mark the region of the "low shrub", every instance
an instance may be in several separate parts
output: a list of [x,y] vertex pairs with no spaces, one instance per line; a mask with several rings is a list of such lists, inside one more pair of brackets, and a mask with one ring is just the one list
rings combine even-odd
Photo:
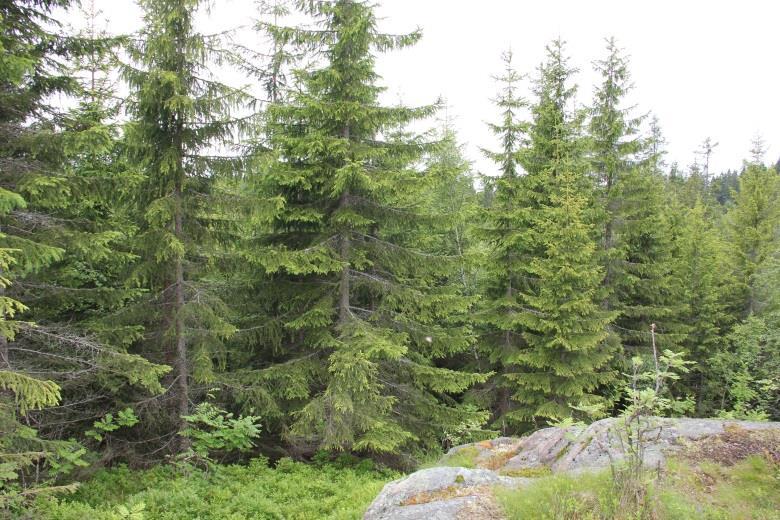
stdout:
[[38,500],[29,511],[20,514],[17,518],[49,520],[185,520],[196,518],[201,520],[326,519],[360,519],[369,504],[386,482],[398,477],[397,473],[376,469],[366,461],[347,464],[342,460],[337,463],[308,464],[282,459],[272,468],[264,459],[256,459],[246,466],[215,466],[208,472],[194,471],[182,476],[173,468],[164,466],[144,471],[133,471],[123,467],[102,471],[71,495],[57,499],[52,498]]

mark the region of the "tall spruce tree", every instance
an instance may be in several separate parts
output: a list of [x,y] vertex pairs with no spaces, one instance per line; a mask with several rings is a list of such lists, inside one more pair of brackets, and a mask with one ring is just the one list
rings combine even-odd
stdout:
[[[157,379],[166,369],[151,364],[98,337],[96,321],[127,298],[127,292],[117,288],[117,274],[130,259],[116,245],[125,237],[117,215],[122,207],[113,208],[119,193],[104,181],[114,172],[111,163],[117,156],[116,139],[105,122],[104,97],[92,81],[86,89],[76,74],[90,55],[97,64],[108,48],[107,42],[93,34],[65,35],[50,13],[54,8],[67,6],[68,2],[18,2],[5,2],[0,9],[3,56],[0,60],[0,131],[4,138],[0,146],[2,251],[2,318],[0,329],[0,386],[15,393],[15,402],[6,402],[6,393],[0,399],[3,438],[0,449],[8,470],[24,472],[26,464],[36,462],[34,478],[24,478],[25,485],[37,485],[58,458],[70,455],[74,444],[53,439],[70,437],[85,420],[113,409],[116,391],[131,383],[153,390],[162,390]],[[46,103],[54,93],[75,97],[79,105],[64,113]],[[32,411],[58,403],[61,397],[69,402],[40,414]],[[14,321],[17,312],[26,311],[24,322]],[[45,436],[39,438],[30,425],[35,423]]]
[[672,274],[669,236],[664,225],[664,188],[659,169],[662,140],[657,119],[651,122],[651,134],[646,141],[638,134],[643,118],[631,116],[632,108],[624,106],[626,97],[632,87],[627,59],[612,37],[607,42],[607,58],[595,63],[595,69],[602,81],[596,89],[589,124],[590,155],[600,212],[599,225],[602,236],[600,242],[605,273],[603,307],[618,312],[613,328],[618,334],[626,354],[624,360],[636,355],[650,353],[649,328],[654,322],[665,347],[671,347],[681,339],[678,312],[681,308],[672,302]]
[[[52,217],[58,224],[38,231],[37,235],[64,248],[62,257],[40,272],[19,283],[26,293],[34,296],[32,316],[39,326],[30,333],[40,335],[39,342],[67,348],[69,357],[86,377],[67,377],[63,387],[65,399],[90,402],[91,406],[81,412],[89,419],[126,405],[115,401],[116,394],[127,382],[151,392],[162,392],[158,379],[169,368],[150,363],[142,357],[126,351],[139,334],[137,327],[122,327],[110,318],[139,296],[140,290],[127,285],[128,272],[137,258],[128,248],[136,229],[129,201],[140,177],[130,169],[124,157],[125,147],[118,122],[119,102],[112,77],[116,74],[115,50],[122,40],[110,37],[96,27],[99,14],[92,3],[91,10],[83,12],[86,27],[75,36],[81,49],[68,70],[76,82],[73,94],[77,105],[58,117],[57,125],[47,128],[51,161],[58,163],[57,173],[48,177],[59,185],[61,198],[31,198],[34,207]],[[76,412],[80,406],[71,405],[70,412]],[[60,370],[67,373],[67,365]]]
[[144,175],[134,194],[140,221],[134,251],[141,259],[134,271],[134,281],[148,296],[122,318],[128,322],[144,326],[144,333],[133,347],[151,360],[173,366],[172,378],[168,383],[171,406],[166,406],[167,420],[154,407],[149,410],[149,422],[162,421],[168,435],[174,434],[190,410],[190,400],[198,398],[193,384],[205,384],[215,380],[215,371],[225,360],[224,342],[236,329],[228,320],[229,308],[208,278],[208,266],[226,252],[216,244],[215,229],[227,204],[216,180],[225,172],[237,174],[238,160],[229,155],[219,155],[230,146],[236,124],[230,113],[247,102],[244,94],[217,81],[209,70],[209,60],[219,45],[217,37],[207,37],[197,32],[193,23],[200,2],[196,0],[142,0],[145,27],[136,43],[129,48],[133,62],[123,69],[132,91],[129,105],[132,118],[126,129],[130,163]]
[[572,416],[572,406],[592,400],[593,391],[610,379],[608,364],[614,352],[607,327],[614,317],[614,313],[601,308],[603,269],[599,266],[594,225],[594,198],[585,160],[581,128],[582,115],[570,106],[576,89],[570,82],[574,70],[568,64],[562,41],[558,40],[548,46],[546,61],[540,68],[536,88],[538,99],[533,108],[534,119],[530,134],[531,144],[524,161],[527,175],[522,178],[518,203],[524,222],[518,244],[523,284],[518,289],[521,310],[519,317],[524,347],[508,360],[513,370],[506,375],[515,385],[514,399],[518,404],[510,415],[521,421],[550,421]]
[[[613,37],[607,40],[607,57],[595,63],[595,70],[601,76],[602,82],[595,91],[589,126],[591,145],[591,161],[600,202],[603,212],[603,231],[602,246],[605,257],[605,284],[611,293],[613,279],[623,276],[623,252],[617,237],[622,234],[618,227],[632,221],[625,214],[629,204],[637,205],[636,200],[628,200],[627,195],[640,195],[626,192],[631,183],[628,178],[637,168],[641,146],[638,131],[641,119],[630,116],[631,108],[622,106],[626,95],[631,87],[627,58],[623,56]],[[608,297],[604,304],[608,308],[615,307]]]
[[479,225],[480,236],[489,245],[484,260],[483,299],[476,317],[480,327],[482,349],[486,350],[487,358],[498,373],[489,382],[490,393],[480,389],[478,394],[491,396],[495,424],[506,433],[508,427],[505,415],[512,409],[511,395],[513,384],[505,377],[505,370],[524,345],[521,335],[522,331],[518,317],[521,309],[517,291],[522,281],[520,247],[518,240],[522,235],[524,223],[522,218],[524,214],[519,206],[522,170],[521,155],[528,142],[528,123],[521,119],[521,113],[529,105],[518,93],[521,77],[512,66],[512,55],[509,51],[503,57],[505,68],[504,74],[496,78],[500,86],[500,91],[494,102],[501,114],[501,122],[488,125],[501,144],[500,151],[483,150],[484,154],[498,166],[500,176],[493,181],[494,191],[491,204],[483,210],[483,223]]
[[272,214],[268,226],[258,225],[251,237],[247,258],[268,295],[255,319],[255,326],[270,332],[248,360],[252,366],[237,373],[250,402],[264,403],[280,415],[280,433],[305,446],[392,453],[409,448],[412,441],[429,446],[439,444],[446,432],[483,421],[483,413],[461,405],[452,397],[485,377],[443,367],[444,360],[469,348],[471,333],[462,320],[469,303],[446,283],[453,261],[416,243],[421,228],[438,219],[425,204],[424,194],[437,176],[424,174],[414,167],[428,147],[422,138],[397,131],[407,124],[434,114],[436,107],[385,107],[380,105],[374,54],[417,42],[419,33],[395,37],[378,32],[372,6],[360,1],[340,0],[333,2],[301,2],[300,8],[319,24],[316,30],[265,25],[274,36],[317,50],[324,61],[319,69],[296,72],[300,82],[288,102],[270,105],[266,114],[269,153],[256,174],[261,194],[282,206]]

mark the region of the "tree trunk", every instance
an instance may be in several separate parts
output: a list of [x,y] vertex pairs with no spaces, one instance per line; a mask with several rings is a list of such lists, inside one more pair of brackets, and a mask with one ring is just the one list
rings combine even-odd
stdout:
[[[350,299],[349,261],[351,246],[349,230],[345,229],[341,233],[339,257],[345,264],[341,272],[339,290],[339,324],[345,324],[349,317]],[[339,209],[346,208],[349,204],[349,191],[347,188],[341,195],[339,201]],[[342,136],[349,141],[350,135],[350,129],[346,125],[342,132]]]
[[[0,334],[0,369],[10,369],[9,344],[8,339],[4,335]],[[0,297],[5,296],[6,290],[5,286],[0,286]],[[2,270],[0,270],[0,276],[4,275],[3,274]]]
[[[172,311],[174,315],[175,352],[176,396],[177,419],[181,430],[185,425],[186,421],[182,417],[188,414],[189,410],[188,362],[187,349],[182,312],[184,305],[184,285],[183,258],[176,258],[174,269],[175,280],[174,285],[174,303]],[[174,234],[178,240],[183,241],[182,192],[181,184],[177,183],[174,194],[175,201]],[[187,439],[183,437],[180,445],[183,449],[187,447],[188,443]]]
[[[2,334],[0,334],[0,369],[10,369],[9,344],[8,339]],[[0,286],[0,297],[3,297],[5,294],[5,287]],[[2,271],[0,271],[0,275],[2,275]]]

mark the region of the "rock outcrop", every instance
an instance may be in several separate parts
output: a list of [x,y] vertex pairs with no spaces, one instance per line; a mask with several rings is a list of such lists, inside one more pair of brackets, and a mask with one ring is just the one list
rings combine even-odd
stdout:
[[[616,433],[620,425],[617,419],[605,419],[584,427],[546,428],[521,438],[504,437],[452,448],[441,460],[438,467],[421,470],[406,477],[387,484],[365,513],[364,520],[416,519],[435,520],[476,520],[501,519],[501,513],[493,498],[492,491],[496,486],[516,488],[526,485],[536,478],[553,473],[599,470],[623,459],[624,453],[620,436]],[[770,423],[708,419],[657,419],[650,420],[650,429],[645,436],[644,464],[655,467],[663,464],[667,456],[703,439],[714,438],[733,430],[752,431],[771,429],[780,431],[780,423]]]

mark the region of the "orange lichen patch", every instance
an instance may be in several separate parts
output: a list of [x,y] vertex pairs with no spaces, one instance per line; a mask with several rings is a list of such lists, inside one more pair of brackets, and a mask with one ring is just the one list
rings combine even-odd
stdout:
[[479,465],[481,467],[495,471],[501,468],[513,457],[519,452],[520,447],[519,444],[516,448],[495,452],[493,455],[483,462],[481,461]]
[[763,456],[776,464],[780,464],[780,430],[775,429],[757,430],[747,430],[736,425],[730,425],[725,428],[724,433],[689,443],[681,453],[684,458],[695,462],[704,461],[712,461],[725,466],[731,466],[753,455]]
[[483,496],[491,493],[490,487],[486,486],[479,486],[465,487],[452,485],[435,491],[427,492],[423,492],[406,499],[401,505],[405,506],[423,504],[438,501],[449,500],[455,498],[467,496]]
[[486,440],[479,442],[477,445],[485,449],[490,449],[493,447],[492,442],[491,440]]

